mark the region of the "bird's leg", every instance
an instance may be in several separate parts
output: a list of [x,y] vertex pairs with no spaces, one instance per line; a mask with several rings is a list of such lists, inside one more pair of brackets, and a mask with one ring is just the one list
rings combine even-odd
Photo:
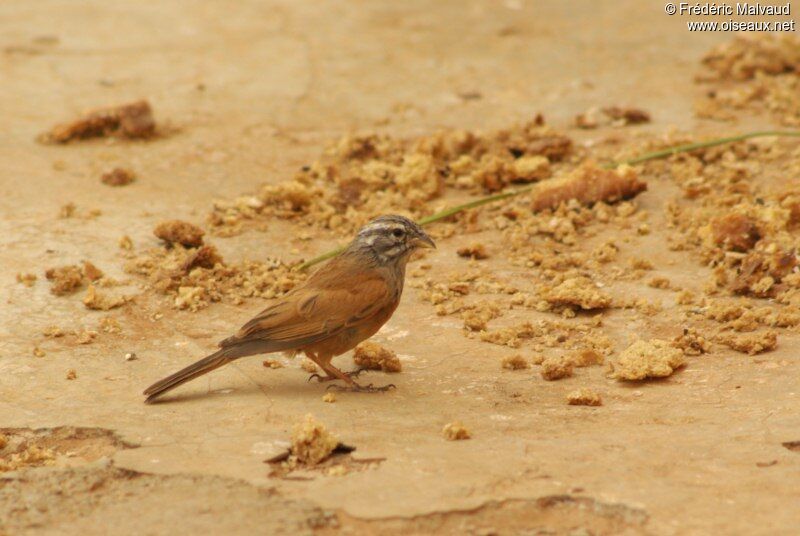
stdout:
[[[380,387],[375,387],[371,384],[364,386],[357,384],[352,378],[353,374],[349,374],[342,371],[333,366],[330,362],[331,358],[325,359],[317,355],[308,355],[312,360],[323,369],[327,376],[318,380],[321,381],[327,381],[339,379],[345,382],[348,386],[344,387],[332,385],[327,388],[336,388],[342,390],[357,392],[381,392],[396,388],[395,384],[391,384]],[[355,375],[357,376],[362,370],[357,370]]]
[[[316,373],[311,374],[308,379],[309,383],[314,378],[319,383],[333,381],[341,378],[328,374],[326,371],[326,376],[321,376],[320,374]],[[343,374],[350,378],[356,378],[363,372],[368,369],[364,368],[360,368],[353,371],[339,371]]]
[[307,351],[306,355],[320,367],[327,374],[324,377],[316,373],[310,375],[307,381],[315,379],[320,383],[342,379],[349,384],[356,385],[352,378],[357,377],[366,369],[361,368],[351,372],[345,372],[341,371],[330,364],[330,358],[326,360],[320,357],[319,354],[313,354]]

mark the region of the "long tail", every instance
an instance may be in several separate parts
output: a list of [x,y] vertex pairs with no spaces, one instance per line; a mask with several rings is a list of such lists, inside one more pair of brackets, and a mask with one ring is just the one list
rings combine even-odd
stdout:
[[260,353],[260,349],[246,343],[244,344],[223,348],[212,354],[157,382],[146,389],[142,394],[147,395],[145,402],[150,403],[163,394],[189,381],[214,370],[240,357]]

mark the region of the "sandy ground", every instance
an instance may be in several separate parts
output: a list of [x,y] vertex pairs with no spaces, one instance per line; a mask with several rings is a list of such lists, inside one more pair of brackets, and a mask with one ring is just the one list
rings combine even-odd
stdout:
[[[680,374],[659,382],[624,386],[606,378],[600,367],[559,382],[545,382],[534,372],[508,373],[497,365],[507,350],[462,337],[460,322],[441,317],[410,288],[393,320],[374,339],[398,351],[406,367],[399,375],[367,374],[369,382],[398,384],[395,392],[374,395],[341,393],[334,405],[322,402],[324,390],[295,365],[267,370],[258,358],[243,360],[180,390],[170,403],[144,406],[140,392],[147,384],[201,356],[264,305],[256,299],[237,306],[217,304],[196,313],[177,312],[154,299],[112,313],[124,327],[120,335],[100,334],[92,345],[70,345],[41,339],[44,326],[92,327],[107,313],[86,311],[79,297],[55,298],[42,277],[46,267],[89,259],[113,276],[124,277],[116,241],[126,233],[139,248],[158,244],[150,232],[156,222],[175,216],[201,223],[213,201],[254,191],[260,184],[279,181],[316,156],[327,143],[352,130],[417,136],[444,127],[490,129],[544,113],[552,124],[563,124],[590,105],[633,104],[652,112],[654,133],[673,127],[704,132],[691,111],[698,90],[691,78],[699,56],[725,34],[687,34],[680,19],[665,17],[661,3],[651,1],[571,2],[529,2],[237,2],[57,2],[4,2],[0,7],[5,32],[0,37],[0,271],[0,424],[8,434],[34,433],[74,455],[52,466],[0,474],[0,534],[243,533],[407,534],[412,533],[541,534],[792,534],[800,523],[800,457],[780,443],[799,439],[796,339],[784,338],[778,350],[759,360],[723,352],[692,361]],[[172,133],[150,143],[90,142],[62,147],[36,144],[36,134],[84,109],[146,97]],[[294,422],[310,412],[356,450],[344,477],[311,470],[291,479],[271,478],[264,460],[284,448]],[[332,246],[333,240],[296,241],[291,226],[276,221],[267,231],[214,240],[226,259],[311,256]],[[641,243],[656,263],[678,259],[663,275],[686,280],[706,273],[662,247],[657,231]],[[115,190],[99,183],[99,174],[113,164],[135,168],[139,181]],[[659,331],[615,310],[606,319],[621,337]],[[567,406],[565,394],[587,384],[605,395],[601,408]],[[470,238],[445,240],[428,260],[437,266],[460,263],[454,251]],[[442,425],[460,419],[472,430],[472,440],[448,442],[441,437]],[[59,208],[66,202],[103,212],[95,219],[57,219]],[[640,198],[643,208],[655,208],[667,186],[653,187]],[[35,272],[40,280],[30,289],[14,281],[16,272]],[[479,91],[480,100],[458,97]],[[47,355],[32,356],[37,343]]]

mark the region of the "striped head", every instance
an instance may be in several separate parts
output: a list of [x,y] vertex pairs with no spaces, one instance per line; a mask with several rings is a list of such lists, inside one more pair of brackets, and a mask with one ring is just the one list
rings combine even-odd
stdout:
[[350,247],[363,251],[365,249],[370,251],[378,264],[385,265],[407,260],[410,254],[418,248],[435,248],[435,243],[417,224],[405,217],[397,215],[384,215],[374,219],[361,228]]

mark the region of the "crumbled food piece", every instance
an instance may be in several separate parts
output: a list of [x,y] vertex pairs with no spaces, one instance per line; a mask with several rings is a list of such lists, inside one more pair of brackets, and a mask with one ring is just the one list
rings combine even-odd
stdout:
[[710,82],[714,84],[706,91],[706,98],[698,103],[697,112],[698,116],[724,120],[736,119],[743,110],[772,113],[776,119],[785,125],[795,126],[800,125],[800,70],[798,70],[800,42],[796,36],[763,33],[754,35],[743,34],[731,41],[715,47],[704,57],[703,62],[708,68],[708,74],[698,78],[698,82]]
[[70,369],[67,371],[66,378],[68,380],[73,380],[77,378],[77,374],[75,370],[74,369]]
[[614,170],[603,169],[593,164],[584,164],[565,177],[553,179],[537,184],[531,195],[531,207],[534,212],[557,208],[561,204],[573,200],[583,205],[592,205],[600,201],[611,203],[631,198],[648,189],[646,183],[639,180],[636,172],[632,167],[622,166]]
[[38,446],[34,444],[30,444],[23,450],[12,453],[8,456],[0,457],[0,473],[5,472],[12,471],[28,467],[35,467],[51,465],[55,462],[56,454],[52,449]]
[[514,355],[505,357],[502,361],[502,368],[509,370],[520,370],[529,368],[530,364],[519,354]]
[[349,471],[347,467],[343,464],[338,464],[333,466],[326,469],[325,474],[328,476],[342,476],[346,475]]
[[84,297],[83,300],[84,305],[89,309],[106,311],[123,305],[129,300],[123,296],[113,296],[97,289],[95,285],[90,284]]
[[65,332],[59,327],[54,325],[52,325],[45,328],[42,333],[45,337],[56,338],[64,336]]
[[635,108],[625,108],[617,106],[603,108],[602,111],[596,107],[589,108],[586,112],[578,115],[573,119],[576,127],[584,129],[592,129],[602,126],[606,126],[610,124],[617,126],[623,126],[635,124],[646,123],[650,121],[650,116],[646,111]]
[[67,265],[48,269],[45,273],[47,279],[52,282],[51,287],[51,293],[57,296],[61,296],[73,293],[83,285],[84,277],[82,269],[76,265]]
[[737,294],[747,294],[759,297],[774,297],[779,289],[779,285],[785,277],[792,273],[798,262],[794,253],[787,253],[779,250],[772,253],[756,251],[750,253],[742,259],[736,276],[730,285],[730,289]]
[[353,357],[355,364],[361,368],[372,370],[380,370],[393,373],[402,371],[402,365],[395,352],[372,342],[367,341],[360,344],[355,348]]
[[475,243],[468,246],[457,249],[457,254],[462,257],[469,258],[476,260],[482,260],[488,258],[489,256],[484,245],[479,243]]
[[632,269],[641,270],[654,270],[654,265],[648,260],[640,258],[632,258],[629,263]]
[[119,240],[118,244],[119,248],[124,250],[129,251],[133,249],[133,243],[130,237],[126,235],[123,235]]
[[652,339],[648,341],[639,340],[630,345],[613,364],[613,378],[631,381],[670,376],[676,370],[686,364],[683,352],[679,349],[672,346],[667,342],[659,339]]
[[459,421],[455,421],[447,424],[443,427],[442,433],[446,440],[450,441],[471,439],[471,435],[468,429]]
[[760,239],[762,235],[757,223],[751,218],[743,214],[731,213],[713,220],[711,224],[711,230],[714,244],[726,250],[740,252],[746,252],[754,247]]
[[284,366],[281,362],[275,359],[265,359],[262,363],[262,365],[266,368],[276,369],[283,368]]
[[124,186],[134,182],[135,176],[132,172],[123,168],[117,167],[102,174],[101,178],[101,182],[110,186]]
[[600,395],[592,390],[583,388],[570,392],[567,396],[567,400],[569,405],[600,406],[602,405],[602,400]]
[[579,368],[597,365],[601,365],[604,363],[605,359],[603,355],[595,350],[590,348],[584,348],[569,355],[568,359],[572,365]]
[[650,122],[650,114],[644,110],[628,107],[613,106],[602,109],[603,113],[609,117],[616,125],[628,125],[645,123]]
[[333,403],[336,402],[336,395],[332,392],[327,392],[322,398],[323,402],[329,403]]
[[84,277],[90,281],[94,282],[102,278],[105,274],[101,270],[92,263],[88,261],[84,261],[82,269]]
[[76,333],[76,342],[79,344],[89,344],[94,341],[98,334],[96,331],[86,330],[84,329]]
[[121,326],[119,322],[115,318],[109,317],[103,317],[99,323],[99,327],[103,332],[108,333],[121,333]]
[[224,261],[215,246],[211,245],[204,245],[191,252],[184,261],[181,267],[182,271],[187,272],[191,271],[193,268],[198,267],[209,269],[214,268],[216,264],[224,265]]
[[114,136],[122,138],[136,139],[149,138],[154,136],[156,132],[156,125],[149,102],[143,101],[138,101],[129,104],[108,108],[97,109],[70,123],[58,125],[46,133],[39,136],[38,140],[43,143],[54,143],[61,144],[96,137]]
[[777,332],[770,330],[762,332],[745,334],[722,334],[717,337],[717,342],[727,346],[736,351],[753,355],[774,350],[777,346]]
[[474,193],[498,191],[513,183],[526,183],[549,177],[552,164],[566,158],[574,149],[571,139],[534,120],[526,124],[485,134],[461,131],[450,131],[409,139],[400,139],[382,135],[346,136],[320,159],[302,168],[293,179],[280,184],[266,186],[255,195],[216,203],[208,221],[214,233],[227,236],[240,232],[244,225],[259,226],[272,217],[295,221],[322,230],[330,230],[342,235],[351,233],[375,215],[392,211],[417,219],[432,214],[432,201],[440,199],[448,189],[468,190]]
[[129,352],[125,354],[124,359],[127,361],[132,361],[137,359],[137,358],[136,354],[132,352]]
[[16,273],[16,281],[28,287],[32,287],[35,283],[37,279],[36,275],[32,273]]
[[669,278],[664,277],[652,277],[648,282],[648,286],[653,288],[664,289],[669,289],[671,285]]
[[316,465],[329,457],[338,444],[338,440],[327,431],[325,427],[314,419],[313,415],[307,414],[303,420],[294,426],[291,442],[291,453],[298,463],[305,465]]
[[32,353],[36,357],[43,357],[47,354],[38,346],[35,346]]
[[688,290],[681,290],[676,297],[676,303],[680,305],[690,305],[695,303],[695,293]]
[[702,61],[719,80],[749,80],[754,78],[759,74],[776,75],[795,72],[800,61],[800,42],[794,35],[780,36],[773,34],[751,36],[747,34],[741,34],[731,41],[717,45],[703,57]]
[[189,248],[194,247],[198,247],[202,245],[204,232],[197,226],[187,222],[178,220],[169,220],[161,223],[157,225],[153,232],[156,237],[163,240],[170,245],[179,244]]
[[303,360],[300,365],[303,370],[309,373],[316,373],[318,369],[316,364],[312,361],[308,359],[303,359]]
[[553,381],[573,376],[573,364],[567,359],[555,357],[548,357],[542,363],[540,373],[543,379],[549,381]]
[[673,346],[682,350],[685,355],[690,356],[696,356],[710,351],[710,343],[694,328],[685,328],[682,335],[675,337],[672,342]]
[[588,278],[583,276],[570,278],[565,280],[555,287],[544,292],[543,297],[546,302],[552,306],[561,306],[574,307],[586,310],[601,309],[611,306],[611,298],[605,293],[598,289],[596,285]]
[[77,206],[72,202],[68,202],[60,207],[58,217],[62,219],[66,219],[74,217],[77,209]]
[[197,265],[187,272],[185,267],[197,261],[197,250],[177,244],[171,248],[152,248],[126,263],[125,272],[146,277],[151,288],[158,292],[173,296],[175,308],[196,311],[214,302],[226,301],[235,304],[241,304],[245,299],[255,297],[271,299],[281,296],[307,277],[306,273],[295,270],[290,266],[274,259],[266,259],[262,262],[245,261],[232,264],[222,264],[215,259],[215,264],[207,269]]

